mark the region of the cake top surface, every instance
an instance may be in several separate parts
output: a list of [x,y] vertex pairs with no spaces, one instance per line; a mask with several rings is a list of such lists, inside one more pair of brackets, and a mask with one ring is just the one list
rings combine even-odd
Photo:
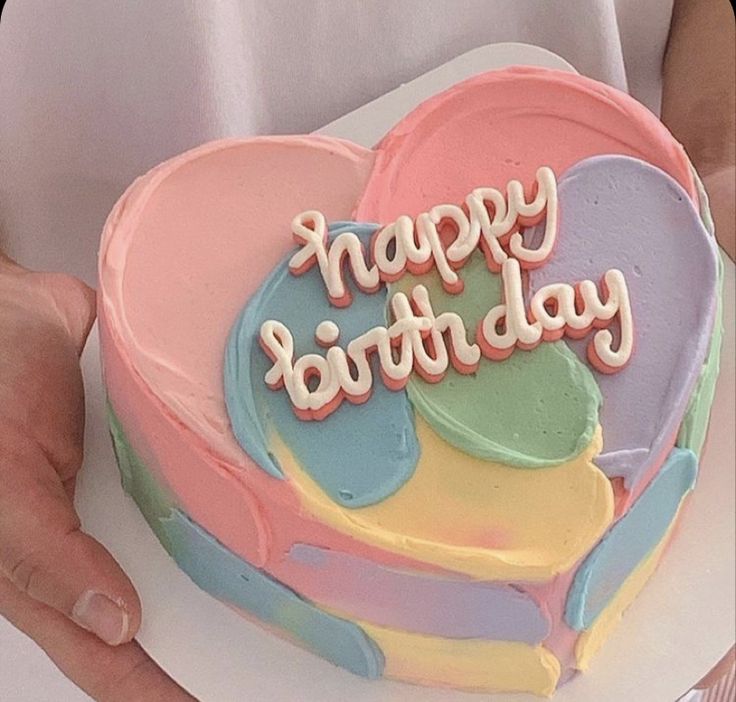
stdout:
[[[307,506],[329,524],[342,525],[382,544],[402,536],[430,560],[438,544],[453,557],[433,561],[465,573],[487,573],[492,560],[494,578],[524,575],[539,580],[570,565],[611,520],[614,497],[606,476],[623,480],[621,505],[630,503],[659,468],[678,428],[704,361],[714,317],[717,277],[715,245],[697,215],[697,196],[687,156],[655,116],[627,96],[579,75],[520,67],[478,75],[420,104],[372,150],[324,137],[269,137],[207,144],[159,166],[134,184],[112,213],[101,245],[100,277],[104,315],[124,350],[124,357],[147,388],[184,428],[183,439],[199,451],[210,452],[228,471],[256,471],[291,484]],[[389,355],[369,386],[342,403],[340,394],[311,409],[305,380],[306,416],[284,384],[286,374],[257,346],[264,322],[277,321],[294,336],[294,361],[325,346],[343,346],[373,328],[387,329],[393,300],[425,304],[414,295],[421,286],[434,315],[464,326],[466,345],[461,347],[459,331],[440,383],[419,373],[392,375]],[[376,237],[403,216],[412,221],[436,207],[463,204],[480,187],[504,193],[509,182],[521,182],[527,204],[548,186],[548,196],[538,210],[519,221],[525,231],[499,237],[499,261],[480,246],[446,267],[443,275],[437,254],[429,266],[372,281]],[[531,343],[518,333],[513,354],[503,340],[502,325],[482,323],[492,308],[508,329],[514,285],[518,287],[520,325],[537,292],[537,321],[545,314],[544,290],[565,284],[554,304],[589,280],[601,311],[588,321],[598,330],[584,339],[561,339],[551,320]],[[323,271],[296,271],[288,263],[299,257],[292,235],[295,215],[317,211],[323,218],[320,235],[331,243],[351,232],[368,253],[363,260],[364,281],[356,280],[354,264],[341,297],[333,295]],[[464,513],[464,526],[459,530],[451,510],[431,524],[416,506],[435,493]],[[508,533],[492,533],[483,525],[488,508],[508,514]],[[580,540],[551,553],[549,532],[575,532]],[[531,260],[544,245],[551,215],[556,218],[554,246],[546,257]],[[463,460],[463,490],[439,463]],[[497,469],[511,488],[494,497],[487,476]],[[697,281],[698,295],[683,295],[681,281],[686,275]],[[521,506],[538,516],[528,525],[512,515]],[[620,301],[603,311],[614,290]],[[617,317],[609,339],[602,329]]]

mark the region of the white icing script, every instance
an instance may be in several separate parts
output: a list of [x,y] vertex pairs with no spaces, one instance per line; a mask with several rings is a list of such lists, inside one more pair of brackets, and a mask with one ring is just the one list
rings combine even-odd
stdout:
[[374,380],[369,358],[374,354],[378,355],[382,380],[391,390],[400,390],[405,386],[412,371],[416,370],[427,382],[437,382],[443,378],[450,363],[461,373],[473,373],[477,368],[481,355],[479,345],[467,343],[465,324],[457,313],[447,312],[435,316],[425,287],[417,284],[411,294],[411,301],[401,291],[391,298],[391,309],[395,320],[389,327],[377,326],[349,342],[346,349],[334,345],[336,324],[328,320],[317,326],[316,335],[318,343],[329,346],[325,355],[307,354],[294,361],[294,339],[286,326],[274,320],[264,321],[260,334],[261,345],[274,364],[264,378],[271,389],[285,388],[299,417],[303,419],[323,419],[336,409],[345,398],[354,404],[364,403],[370,396]]
[[[317,265],[326,287],[330,302],[337,307],[349,306],[352,300],[344,276],[346,263],[359,290],[368,293],[377,292],[381,282],[395,282],[407,272],[420,276],[435,267],[446,291],[455,294],[462,292],[463,284],[456,271],[463,266],[475,249],[481,247],[489,268],[496,272],[510,256],[516,258],[523,268],[534,268],[543,264],[552,252],[557,234],[557,191],[555,175],[549,167],[540,167],[537,172],[532,200],[527,202],[522,184],[514,179],[507,184],[507,198],[495,188],[477,188],[464,199],[468,212],[456,205],[438,205],[419,215],[415,221],[404,215],[376,232],[371,241],[373,265],[368,266],[363,245],[353,232],[344,232],[328,243],[328,229],[324,215],[317,211],[307,211],[296,216],[292,222],[293,237],[302,248],[290,259],[289,268],[294,275],[300,275]],[[519,228],[539,223],[547,212],[543,239],[538,249],[525,248]],[[442,225],[453,227],[455,239],[445,248],[439,231]]]
[[[384,283],[398,280],[407,271],[418,276],[435,268],[447,293],[458,294],[464,286],[456,272],[477,248],[481,248],[489,269],[500,274],[503,282],[503,302],[492,308],[477,326],[475,343],[469,343],[463,318],[451,311],[435,315],[426,286],[416,285],[408,296],[399,291],[390,300],[391,325],[375,327],[347,343],[346,349],[336,345],[341,331],[332,320],[323,320],[315,330],[316,343],[327,349],[325,355],[310,353],[295,359],[294,337],[285,325],[272,319],[261,324],[260,344],[273,363],[264,379],[271,389],[286,389],[296,414],[304,420],[322,420],[338,408],[344,399],[356,404],[369,400],[373,386],[372,355],[377,355],[382,382],[391,390],[403,389],[413,371],[432,384],[441,381],[450,365],[463,375],[475,372],[482,356],[497,361],[507,358],[517,347],[529,351],[543,341],[554,341],[562,337],[581,338],[596,328],[587,348],[588,361],[601,373],[614,373],[625,366],[633,350],[633,323],[627,284],[621,271],[612,268],[605,273],[598,288],[592,280],[547,285],[534,292],[526,308],[523,292],[522,271],[542,265],[552,253],[557,233],[557,193],[555,176],[549,167],[538,169],[532,200],[527,201],[521,182],[511,181],[507,187],[507,197],[494,188],[477,188],[464,199],[467,211],[455,205],[438,205],[413,220],[405,215],[375,232],[371,240],[372,266],[367,263],[364,247],[355,233],[345,231],[328,243],[326,218],[319,211],[307,211],[294,218],[291,229],[301,248],[289,261],[290,272],[299,276],[317,264],[331,304],[343,308],[353,302],[344,275],[348,267],[357,286],[365,293],[375,293]],[[535,248],[526,248],[520,229],[539,222],[547,214],[541,243]],[[447,244],[439,232],[448,223],[455,237]],[[618,340],[607,327],[618,320]]]

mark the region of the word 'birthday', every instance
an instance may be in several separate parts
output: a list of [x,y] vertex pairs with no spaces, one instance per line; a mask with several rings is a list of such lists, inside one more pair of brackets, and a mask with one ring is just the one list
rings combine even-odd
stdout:
[[[627,283],[619,269],[606,270],[598,286],[591,280],[546,285],[532,294],[527,307],[523,290],[523,271],[542,266],[553,252],[557,231],[557,187],[551,168],[540,167],[529,200],[520,181],[509,181],[506,197],[494,188],[476,188],[465,198],[465,206],[439,205],[413,219],[405,215],[377,230],[370,240],[370,260],[358,235],[345,231],[329,241],[326,219],[318,210],[298,214],[292,222],[292,233],[301,247],[288,263],[292,274],[301,275],[317,265],[331,303],[339,308],[349,306],[353,300],[345,278],[347,269],[360,291],[371,294],[408,272],[419,276],[435,268],[447,293],[460,294],[464,283],[457,273],[477,248],[483,252],[489,270],[503,278],[503,301],[488,312],[475,329],[475,342],[469,342],[464,320],[454,311],[435,314],[426,286],[417,284],[409,295],[398,291],[388,302],[392,321],[388,326],[376,326],[341,347],[338,343],[340,330],[333,321],[323,320],[315,330],[316,341],[326,349],[325,355],[309,353],[295,359],[294,337],[285,325],[273,319],[262,323],[259,342],[273,363],[264,380],[274,390],[285,388],[297,416],[305,420],[321,420],[337,409],[344,400],[357,404],[368,401],[373,387],[372,357],[376,355],[382,381],[391,390],[403,390],[413,371],[431,384],[442,380],[450,365],[461,374],[475,373],[482,357],[495,361],[506,359],[516,348],[531,350],[543,341],[554,341],[566,336],[577,339],[596,329],[587,346],[587,359],[600,373],[614,373],[626,365],[633,350],[633,323]],[[545,218],[539,243],[533,247],[524,242],[523,229],[539,223]],[[618,338],[607,328],[618,320]]]

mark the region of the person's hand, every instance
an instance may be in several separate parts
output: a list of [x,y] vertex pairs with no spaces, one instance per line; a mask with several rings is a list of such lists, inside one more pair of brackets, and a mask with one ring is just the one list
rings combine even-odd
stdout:
[[81,464],[84,415],[84,399],[79,357],[94,317],[94,292],[79,281],[63,275],[32,273],[14,264],[0,253],[0,614],[36,641],[63,672],[94,698],[101,701],[134,700],[143,702],[193,700],[158,668],[133,639],[139,627],[141,615],[140,602],[130,581],[104,547],[83,532],[73,506],[75,476]]
[[714,221],[716,235],[719,243],[732,260],[736,262],[736,170],[735,166],[725,167],[703,176],[703,182],[709,197],[711,210]]
[[736,33],[733,10],[727,0],[674,0],[671,25],[663,66],[662,120],[683,145],[701,177],[709,197],[717,239],[730,258],[736,260],[736,194],[736,56],[733,50]]

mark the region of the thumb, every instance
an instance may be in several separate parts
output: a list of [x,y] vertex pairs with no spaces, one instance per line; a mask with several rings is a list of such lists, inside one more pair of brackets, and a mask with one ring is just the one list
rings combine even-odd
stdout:
[[2,278],[2,300],[5,305],[13,305],[19,313],[32,317],[42,313],[48,316],[49,320],[61,325],[80,356],[86,339],[95,318],[95,306],[96,296],[94,290],[78,279],[66,274],[31,271],[17,264],[0,251],[0,274]]
[[134,588],[114,559],[102,545],[81,531],[79,519],[56,471],[42,451],[28,446],[16,446],[16,450],[3,450],[0,456],[0,573],[31,597],[59,611],[110,645],[117,645],[130,641],[140,625],[140,603]]
[[95,291],[79,280],[69,275],[58,273],[33,273],[39,280],[39,286],[48,297],[51,303],[49,307],[56,311],[76,349],[80,356],[85,342],[95,318],[95,308],[96,296]]

